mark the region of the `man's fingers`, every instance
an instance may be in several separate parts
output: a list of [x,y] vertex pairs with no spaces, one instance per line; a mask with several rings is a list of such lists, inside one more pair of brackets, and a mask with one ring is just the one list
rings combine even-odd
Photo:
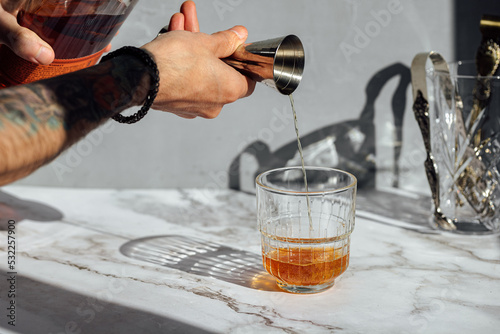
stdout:
[[2,15],[0,25],[0,35],[5,36],[5,39],[1,41],[14,51],[19,56],[34,63],[45,65],[50,64],[54,59],[54,52],[49,44],[44,41],[32,31],[19,25],[13,16]]
[[185,19],[184,14],[180,13],[175,13],[171,18],[169,23],[168,30],[169,31],[184,30],[185,23]]
[[252,94],[256,86],[256,82],[250,78],[240,73],[228,65],[221,61],[220,63],[221,67],[216,71],[218,71],[220,80],[222,80],[227,84],[225,85],[226,89],[220,94],[226,98],[221,101],[225,104],[234,102],[239,99],[246,97]]
[[213,40],[213,50],[216,56],[220,58],[224,58],[228,57],[234,53],[239,45],[241,45],[246,39],[248,35],[248,32],[246,28],[242,26],[236,26],[228,30],[218,32],[211,35],[214,39]]
[[255,88],[256,84],[256,82],[248,77],[243,75],[239,73],[237,73],[237,74],[239,78],[237,79],[239,82],[238,84],[240,88],[239,94],[232,102],[236,101],[238,99],[250,96],[253,92]]
[[[248,32],[246,28],[242,26],[236,26],[230,29],[216,33],[210,36],[215,39],[213,41],[214,53],[219,58],[226,58],[233,54],[240,45],[244,43],[248,35]],[[226,96],[229,98],[229,102],[233,102],[240,98],[246,97],[252,94],[255,88],[255,81],[243,75],[232,68],[221,62],[227,74],[224,76],[230,84],[227,86],[231,88],[231,92],[226,92]]]
[[256,84],[256,81],[246,76],[244,76],[244,77],[247,82],[247,87],[246,91],[242,97],[247,97],[251,95],[254,92]]
[[5,11],[6,11],[14,15],[17,14],[17,13],[19,9],[22,5],[24,1],[20,0],[2,0],[2,4],[1,5]]
[[19,56],[29,61],[40,64],[45,65],[52,63],[55,57],[54,52],[50,46],[38,37],[35,33],[30,30],[25,28],[21,28],[15,33],[13,33],[13,37],[11,39],[11,44],[9,45],[14,52]]
[[184,30],[190,31],[193,32],[198,32],[200,31],[199,24],[197,16],[196,6],[194,2],[192,1],[186,1],[182,4],[181,9],[181,13],[184,14],[185,21],[184,26]]

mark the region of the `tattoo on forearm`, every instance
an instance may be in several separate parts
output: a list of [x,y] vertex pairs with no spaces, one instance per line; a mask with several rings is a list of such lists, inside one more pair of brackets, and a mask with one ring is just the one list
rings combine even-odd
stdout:
[[[64,122],[66,129],[72,129],[75,124],[82,121],[93,123],[99,123],[106,119],[130,106],[135,94],[147,88],[143,88],[145,79],[149,78],[144,66],[132,56],[125,59],[123,57],[106,62],[98,67],[91,68],[84,71],[80,75],[68,76],[63,79],[51,79],[53,90],[59,102],[62,106],[64,110],[67,110]],[[102,75],[104,71],[107,75]]]
[[[37,161],[47,162],[53,159],[56,155],[105,121],[113,115],[135,105],[142,103],[148,92],[150,81],[150,75],[141,61],[129,56],[121,56],[84,70],[31,84],[4,89],[0,90],[0,173],[8,171],[10,167],[3,165],[1,160],[9,158],[9,164],[19,166],[35,157]],[[22,154],[18,163],[12,163],[10,155]]]
[[134,98],[134,94],[146,94],[148,87],[148,73],[143,65],[132,57],[119,57],[95,67],[74,73],[11,89],[0,90],[0,126],[5,126],[5,122],[21,125],[27,122],[33,122],[35,126],[40,123],[46,123],[54,128],[58,123],[63,124],[65,130],[71,130],[76,123],[83,121],[91,123],[99,123],[130,106]]

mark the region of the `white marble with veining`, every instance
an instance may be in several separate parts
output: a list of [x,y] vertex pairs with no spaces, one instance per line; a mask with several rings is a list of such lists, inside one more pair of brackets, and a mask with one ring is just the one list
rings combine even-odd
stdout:
[[[6,318],[8,304],[6,278],[0,277],[0,333],[471,333],[497,333],[500,326],[500,236],[467,236],[408,229],[367,219],[367,214],[358,215],[352,239],[350,266],[329,291],[312,295],[295,295],[280,291],[260,265],[260,238],[256,229],[254,196],[227,190],[184,189],[180,190],[113,190],[67,189],[10,186],[0,189],[0,276],[7,276],[7,243],[6,220],[16,220],[16,327],[8,325]],[[183,236],[197,241],[198,253],[173,265],[168,257],[159,255],[166,240],[183,243]],[[139,253],[138,247],[146,248],[146,253]],[[149,249],[151,258],[143,258]]]

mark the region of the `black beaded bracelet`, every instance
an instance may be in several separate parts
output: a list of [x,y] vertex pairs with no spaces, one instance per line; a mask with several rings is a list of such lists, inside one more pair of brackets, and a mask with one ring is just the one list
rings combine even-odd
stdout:
[[151,69],[151,86],[145,101],[140,110],[134,114],[129,116],[124,116],[120,114],[117,114],[111,117],[116,121],[122,123],[131,124],[141,120],[145,116],[152,105],[157,95],[159,87],[159,79],[160,81],[159,72],[156,63],[151,54],[145,50],[130,46],[125,46],[102,57],[102,61],[106,61],[121,55],[131,55],[137,57]]

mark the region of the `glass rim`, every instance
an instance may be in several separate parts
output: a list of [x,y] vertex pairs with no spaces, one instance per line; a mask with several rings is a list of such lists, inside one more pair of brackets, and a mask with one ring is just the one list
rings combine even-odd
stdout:
[[339,193],[354,188],[357,184],[357,178],[353,174],[346,171],[334,168],[327,167],[313,166],[305,166],[306,172],[309,170],[320,170],[332,172],[337,172],[337,173],[349,176],[352,180],[350,184],[346,186],[328,190],[329,189],[318,191],[297,191],[280,189],[265,185],[261,182],[261,178],[272,173],[281,172],[287,170],[298,170],[302,172],[302,166],[290,166],[288,167],[284,167],[272,169],[261,173],[256,177],[255,181],[258,186],[274,193],[284,194],[291,195],[307,195],[311,196],[318,195]]
[[[463,74],[458,74],[454,72],[452,73],[450,70],[449,74],[451,78],[468,79],[500,79],[500,75],[486,76],[477,75]],[[476,63],[475,60],[460,60],[458,61],[450,62],[448,67],[451,68],[455,67],[457,68],[461,65],[474,65],[474,67]],[[449,73],[447,73],[442,71],[436,70],[430,70],[433,72],[439,75],[445,75]]]

